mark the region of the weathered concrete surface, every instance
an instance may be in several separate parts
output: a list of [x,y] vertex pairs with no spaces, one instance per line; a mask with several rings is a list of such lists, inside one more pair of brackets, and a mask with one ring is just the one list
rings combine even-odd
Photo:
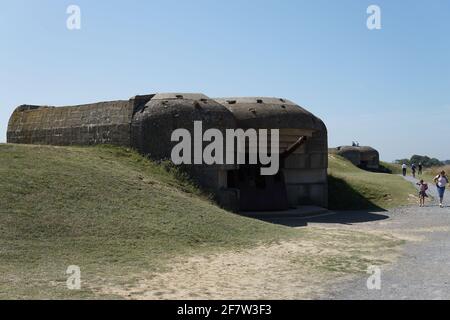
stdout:
[[286,159],[282,169],[284,173],[289,207],[295,207],[308,204],[324,207],[328,207],[328,186],[327,179],[328,157],[328,137],[326,125],[317,117],[303,108],[286,99],[261,97],[249,97],[247,98],[221,98],[215,99],[233,113],[239,128],[270,129],[280,129],[280,152],[282,152],[302,135],[308,137],[305,144]]
[[[211,129],[218,129],[225,137],[225,129],[236,129],[236,122],[232,114],[220,104],[204,95],[200,94],[157,94],[134,114],[131,125],[131,136],[132,146],[140,152],[155,160],[170,160],[173,147],[179,142],[171,142],[172,133],[177,129],[187,129],[191,134],[194,140],[194,121],[202,121],[202,132]],[[238,197],[238,193],[227,191],[226,171],[237,168],[237,166],[216,164],[212,165],[199,164],[185,167],[193,179],[206,190],[217,195],[227,193],[229,198],[221,200],[234,210],[235,201],[232,197]],[[194,155],[194,142],[191,146],[191,154]],[[204,142],[203,147],[210,143]]]
[[128,100],[104,102],[78,106],[58,107],[20,106],[14,112],[9,122],[7,135],[8,143],[64,145],[81,145],[110,144],[134,148],[144,155],[158,161],[171,159],[172,148],[178,143],[170,141],[173,131],[177,129],[186,129],[194,136],[194,121],[202,121],[204,131],[211,128],[219,129],[224,134],[226,129],[280,129],[280,153],[284,152],[302,136],[308,137],[306,144],[299,148],[283,162],[280,174],[275,177],[263,177],[255,174],[255,168],[235,165],[189,165],[183,166],[201,187],[215,195],[219,203],[235,211],[242,209],[244,196],[248,195],[246,208],[250,209],[273,210],[310,204],[326,207],[328,198],[327,178],[328,156],[327,130],[324,123],[312,114],[299,106],[287,100],[276,98],[245,98],[211,99],[202,94],[188,93],[164,93],[137,96]]
[[109,144],[125,146],[130,146],[129,124],[132,117],[132,107],[128,101],[112,101],[69,107],[44,107],[25,105],[21,106],[16,109],[11,117],[8,125],[7,138],[8,143],[40,144],[59,145],[82,145]]

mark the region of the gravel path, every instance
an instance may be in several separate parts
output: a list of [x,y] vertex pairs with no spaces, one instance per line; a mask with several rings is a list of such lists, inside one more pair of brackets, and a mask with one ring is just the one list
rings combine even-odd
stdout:
[[[400,257],[397,262],[392,265],[381,267],[381,290],[370,290],[366,287],[369,274],[356,279],[346,281],[335,287],[322,298],[327,299],[348,299],[352,300],[367,299],[385,300],[398,299],[450,299],[450,193],[447,189],[445,202],[447,206],[443,209],[438,207],[437,198],[437,191],[435,186],[430,186],[430,192],[435,198],[423,208],[415,207],[404,207],[395,209],[388,212],[369,213],[365,212],[348,212],[330,220],[330,217],[319,218],[308,221],[309,225],[331,226],[335,224],[346,227],[351,228],[392,233],[407,240]],[[407,180],[416,183],[414,179],[408,176]]]

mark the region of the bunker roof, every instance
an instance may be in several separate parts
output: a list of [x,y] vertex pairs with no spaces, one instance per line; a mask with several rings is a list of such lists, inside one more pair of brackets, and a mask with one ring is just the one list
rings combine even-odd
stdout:
[[281,128],[304,129],[314,131],[326,130],[324,123],[318,118],[308,111],[294,103],[286,99],[270,97],[241,97],[237,98],[216,98],[215,100],[220,103],[232,112],[237,121],[239,126],[243,128],[259,128],[274,129]]
[[334,149],[338,152],[363,152],[361,153],[368,152],[378,152],[377,150],[369,146],[340,146]]
[[178,99],[183,100],[202,100],[209,99],[206,95],[199,93],[158,93],[153,96],[152,100],[174,100]]
[[331,148],[330,147],[329,152],[335,154],[340,155],[345,157],[346,156],[354,155],[356,154],[362,157],[379,157],[379,152],[375,149],[369,146],[339,146],[341,147]]

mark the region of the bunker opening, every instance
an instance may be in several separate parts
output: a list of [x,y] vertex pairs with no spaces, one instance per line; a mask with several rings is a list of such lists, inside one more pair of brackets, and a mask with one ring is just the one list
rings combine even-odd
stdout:
[[[261,164],[253,165],[240,165],[238,170],[231,170],[227,172],[227,187],[239,190],[239,208],[241,212],[256,211],[283,211],[295,208],[295,204],[290,204],[289,199],[284,170],[286,161],[306,143],[307,137],[302,135],[294,139],[282,135],[282,146],[279,147],[278,153],[280,164],[280,170],[274,175],[261,175]],[[249,154],[247,151],[245,159],[249,159]]]

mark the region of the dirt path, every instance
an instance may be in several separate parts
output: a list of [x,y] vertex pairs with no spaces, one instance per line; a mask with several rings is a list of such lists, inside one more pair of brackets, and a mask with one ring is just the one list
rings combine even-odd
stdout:
[[[292,219],[276,222],[303,229],[304,237],[295,241],[262,246],[257,248],[178,259],[172,262],[170,271],[166,273],[133,275],[142,280],[125,287],[102,287],[98,293],[115,294],[127,299],[319,299],[450,299],[450,207],[441,209],[434,202],[424,208],[412,207],[399,208],[388,212],[341,212],[316,218]],[[379,266],[382,271],[382,289],[373,291],[367,289],[367,269],[369,265]],[[400,253],[399,239],[407,240]]]
[[308,248],[292,243],[286,243],[275,246],[264,247],[238,252],[230,252],[218,255],[194,257],[187,260],[174,262],[170,272],[155,275],[151,277],[144,277],[136,287],[126,289],[120,288],[109,288],[109,292],[130,299],[262,299],[276,298],[291,299],[300,299],[305,298],[312,294],[318,294],[317,290],[319,286],[320,278],[305,280],[308,276],[293,263],[289,261],[292,256],[308,250],[315,252],[315,248]]
[[[402,299],[450,299],[450,206],[440,209],[435,199],[424,208],[413,207],[399,208],[386,213],[389,219],[367,222],[347,226],[351,228],[387,231],[393,234],[400,235],[411,240],[404,246],[402,256],[396,263],[381,268],[381,290],[367,290],[367,275],[349,281],[345,281],[336,286],[321,298],[330,299],[375,299],[379,300]],[[434,185],[431,189],[431,194],[437,199],[437,194]],[[324,221],[316,221],[313,225],[323,225]],[[448,192],[446,197],[447,205],[450,200]],[[407,178],[411,183],[416,181],[411,178]],[[345,220],[345,215],[340,218]]]
[[302,239],[234,252],[227,252],[213,255],[192,257],[173,261],[170,272],[158,274],[142,274],[138,276],[141,280],[136,284],[125,287],[112,287],[102,288],[99,293],[118,295],[127,299],[309,299],[323,295],[326,287],[332,285],[336,280],[358,272],[363,272],[370,263],[389,263],[396,257],[397,251],[393,250],[385,254],[382,261],[378,257],[381,247],[395,243],[391,237],[358,233],[351,231],[336,229],[323,229],[309,228]]

